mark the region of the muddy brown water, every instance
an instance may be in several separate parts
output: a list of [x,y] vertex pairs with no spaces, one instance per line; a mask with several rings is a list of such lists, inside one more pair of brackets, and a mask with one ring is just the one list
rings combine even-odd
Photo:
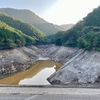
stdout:
[[19,85],[46,85],[50,84],[46,79],[52,74],[59,69],[62,65],[63,64],[54,61],[48,60],[46,61],[37,61],[35,65],[28,69],[22,72],[20,72],[11,76],[0,80],[0,84],[4,84]]

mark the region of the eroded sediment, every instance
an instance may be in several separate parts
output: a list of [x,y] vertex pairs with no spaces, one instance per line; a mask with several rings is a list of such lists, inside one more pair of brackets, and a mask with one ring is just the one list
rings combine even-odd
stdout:
[[56,61],[63,63],[63,64],[74,56],[76,55],[79,50],[80,49],[74,48],[76,49],[61,46],[49,45],[41,45],[37,46],[31,46],[18,48],[10,50],[0,50],[0,75],[2,79],[2,76],[7,75],[8,75],[21,71],[25,70],[33,65],[34,65],[37,60],[44,60],[48,59]]

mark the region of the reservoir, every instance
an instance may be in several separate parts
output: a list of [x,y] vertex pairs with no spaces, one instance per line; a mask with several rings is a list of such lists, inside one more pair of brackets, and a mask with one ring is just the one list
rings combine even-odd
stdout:
[[4,84],[19,85],[46,85],[50,84],[46,79],[52,74],[59,69],[62,65],[61,63],[50,60],[44,61],[40,60],[42,61],[37,61],[35,65],[28,69],[22,72],[20,72],[11,76],[8,77],[0,80],[0,84]]

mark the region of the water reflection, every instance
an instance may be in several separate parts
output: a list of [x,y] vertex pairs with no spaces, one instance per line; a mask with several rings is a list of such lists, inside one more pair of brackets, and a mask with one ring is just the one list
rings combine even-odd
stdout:
[[37,85],[35,84],[40,85],[45,85],[50,83],[46,80],[48,76],[50,76],[54,71],[55,73],[55,69],[53,68],[46,68],[44,69],[40,72],[38,72],[40,73],[31,78],[25,79],[19,82],[20,85],[24,84],[23,85],[25,84],[28,85],[34,85],[32,84]]
[[[48,61],[37,61],[35,65],[27,70],[23,72],[20,72],[14,75],[1,80],[0,79],[0,84],[18,84],[33,85],[37,85],[50,84],[46,81],[47,77],[49,77],[53,72],[54,74],[55,70],[58,70],[60,66],[61,66],[63,65],[59,63],[54,61],[46,60]],[[53,67],[54,66],[56,67]]]

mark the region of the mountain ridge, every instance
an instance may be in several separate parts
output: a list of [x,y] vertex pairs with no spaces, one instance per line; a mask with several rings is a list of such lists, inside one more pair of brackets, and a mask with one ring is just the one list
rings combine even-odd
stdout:
[[83,18],[84,19],[76,23],[76,25],[75,25],[70,29],[66,31],[62,32],[58,32],[56,35],[55,39],[56,41],[54,42],[58,45],[62,45],[66,46],[77,47],[87,50],[93,49],[99,51],[100,51],[100,6],[96,8],[85,17]]
[[61,31],[67,30],[67,28],[65,29],[62,27],[58,25],[55,25],[46,21],[42,18],[41,18],[33,12],[29,10],[25,9],[21,9],[7,8],[0,8],[0,12],[1,12],[8,15],[22,20],[26,22],[31,24],[39,29],[44,33],[47,35],[50,35],[58,33],[56,32],[63,30]]
[[2,13],[0,13],[0,50],[3,49],[13,49],[13,48],[25,46],[30,45],[41,44],[45,44],[48,40],[45,34],[38,29],[32,25],[25,22],[16,18],[6,15]]

